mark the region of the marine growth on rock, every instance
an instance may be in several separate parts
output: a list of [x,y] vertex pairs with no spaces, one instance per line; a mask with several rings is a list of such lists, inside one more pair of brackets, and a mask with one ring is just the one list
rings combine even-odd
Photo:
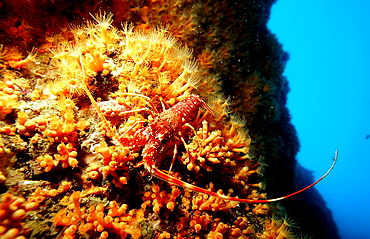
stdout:
[[[184,188],[165,179],[163,175],[217,194],[254,200],[265,199],[264,183],[259,176],[263,173],[263,164],[250,154],[251,140],[248,135],[244,120],[230,109],[230,100],[224,97],[217,78],[201,70],[198,61],[192,57],[192,50],[174,36],[163,26],[146,30],[124,22],[119,29],[112,25],[112,14],[102,14],[93,15],[91,21],[81,24],[74,24],[49,38],[48,43],[35,49],[24,59],[15,58],[12,52],[5,47],[1,47],[0,116],[0,181],[3,188],[0,203],[0,238],[217,238],[291,238],[288,220],[277,205],[264,203],[248,204],[227,200]],[[168,132],[153,126],[160,115],[166,123],[165,112],[192,96],[197,95],[205,104],[200,105],[191,120],[178,118],[179,127],[155,144],[159,148],[151,149],[151,165],[142,161],[147,155],[145,147],[159,135],[155,130]],[[156,174],[153,167],[161,172]]]

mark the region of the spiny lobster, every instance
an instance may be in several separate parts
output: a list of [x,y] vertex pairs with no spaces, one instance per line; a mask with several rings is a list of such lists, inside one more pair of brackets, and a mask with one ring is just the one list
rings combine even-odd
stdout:
[[200,108],[203,107],[213,114],[211,110],[205,102],[197,95],[193,94],[156,116],[152,122],[145,128],[141,131],[137,132],[137,137],[134,142],[145,146],[142,151],[142,160],[137,166],[143,165],[147,171],[156,177],[171,184],[191,190],[226,200],[236,201],[246,203],[262,203],[278,201],[290,197],[306,190],[312,187],[326,177],[333,168],[337,160],[338,154],[337,150],[335,153],[334,161],[327,172],[315,182],[304,188],[288,195],[272,199],[261,199],[257,200],[249,199],[245,199],[223,195],[215,192],[209,191],[203,188],[187,183],[168,174],[157,168],[155,165],[154,159],[159,156],[159,153],[164,146],[164,142],[169,140],[189,122],[193,121],[196,117]]

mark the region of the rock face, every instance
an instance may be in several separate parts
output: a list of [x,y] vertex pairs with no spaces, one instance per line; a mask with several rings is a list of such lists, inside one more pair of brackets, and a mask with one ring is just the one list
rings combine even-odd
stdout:
[[[71,2],[59,1],[8,1],[0,5],[0,121],[0,194],[0,237],[11,238],[84,238],[184,238],[189,235],[196,238],[291,238],[306,235],[316,238],[339,238],[331,213],[316,190],[312,189],[294,197],[283,200],[280,205],[255,201],[289,194],[312,183],[312,178],[302,167],[297,167],[295,157],[299,149],[299,143],[286,106],[286,96],[289,90],[287,80],[282,75],[288,55],[266,27],[273,1],[256,1],[244,3],[225,1],[88,1]],[[254,203],[242,203],[226,200],[224,195],[242,198]]]

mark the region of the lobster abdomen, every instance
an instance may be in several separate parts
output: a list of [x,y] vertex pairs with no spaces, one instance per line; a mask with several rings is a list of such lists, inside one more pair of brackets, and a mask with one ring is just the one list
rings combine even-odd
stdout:
[[184,123],[192,121],[196,116],[200,107],[205,105],[204,101],[202,100],[200,96],[193,94],[192,93],[189,97],[181,101],[173,106],[173,107],[169,109],[172,110],[180,114],[182,122]]

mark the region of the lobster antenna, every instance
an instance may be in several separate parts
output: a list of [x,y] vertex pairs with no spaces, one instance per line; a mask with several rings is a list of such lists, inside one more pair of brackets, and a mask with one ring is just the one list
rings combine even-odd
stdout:
[[150,171],[152,174],[160,179],[184,188],[194,191],[206,194],[212,196],[220,198],[224,200],[236,201],[244,203],[264,203],[280,201],[280,200],[291,197],[304,191],[314,186],[328,175],[334,167],[337,161],[338,157],[338,150],[336,150],[332,165],[325,174],[316,181],[308,186],[302,189],[288,195],[272,199],[256,199],[258,200],[250,199],[244,199],[236,197],[232,197],[216,193],[216,192],[209,191],[203,188],[201,188],[185,182],[167,174],[164,172],[154,167],[151,168]]
[[116,136],[115,132],[114,131],[109,125],[108,121],[107,120],[103,114],[100,109],[87,86],[86,85],[86,79],[85,81],[86,76],[84,66],[82,61],[82,57],[80,55],[79,62],[80,66],[82,71],[83,83],[82,85],[83,89],[90,100],[92,104],[96,110],[99,116],[103,121],[106,126],[106,128],[108,135],[112,137],[115,140],[117,140],[115,136]]

